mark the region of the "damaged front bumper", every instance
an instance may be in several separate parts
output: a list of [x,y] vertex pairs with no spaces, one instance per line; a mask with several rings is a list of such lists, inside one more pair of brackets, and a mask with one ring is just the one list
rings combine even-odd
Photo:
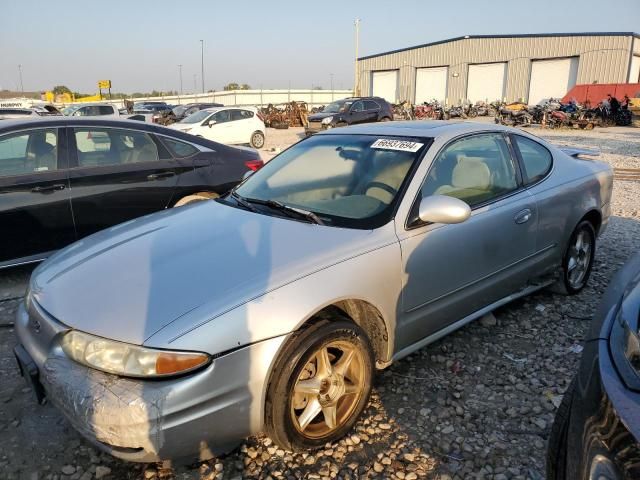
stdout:
[[[59,408],[78,431],[97,447],[117,457],[131,461],[146,462],[189,457],[203,460],[230,449],[247,436],[262,429],[265,384],[270,365],[285,337],[279,337],[250,345],[217,358],[207,368],[183,377],[158,380],[123,378],[83,366],[66,357],[59,346],[59,337],[68,329],[48,315],[32,302],[28,314],[23,304],[18,310],[16,322],[16,329],[21,345],[37,367],[39,380],[43,386],[49,401]],[[41,330],[36,335],[30,325],[34,323],[34,317]]]

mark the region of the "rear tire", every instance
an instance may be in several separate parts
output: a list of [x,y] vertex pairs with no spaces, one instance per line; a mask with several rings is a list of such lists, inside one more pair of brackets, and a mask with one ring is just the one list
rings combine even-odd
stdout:
[[572,400],[576,384],[576,378],[574,377],[566,391],[559,407],[556,413],[549,438],[547,449],[546,468],[546,480],[565,480],[568,430]]
[[559,292],[568,295],[574,295],[578,293],[585,287],[588,282],[592,268],[595,254],[596,242],[596,236],[594,228],[590,221],[583,220],[578,225],[573,232],[563,258],[562,267],[562,278],[558,281]]
[[286,344],[276,361],[269,383],[265,408],[265,425],[268,435],[282,448],[292,451],[302,451],[321,447],[327,443],[335,442],[347,433],[358,419],[367,404],[371,389],[374,371],[374,354],[367,335],[360,327],[343,317],[332,320],[325,320],[312,325],[298,333]]
[[261,149],[264,145],[265,141],[265,137],[263,133],[259,131],[255,131],[251,136],[250,141],[251,146],[256,149]]

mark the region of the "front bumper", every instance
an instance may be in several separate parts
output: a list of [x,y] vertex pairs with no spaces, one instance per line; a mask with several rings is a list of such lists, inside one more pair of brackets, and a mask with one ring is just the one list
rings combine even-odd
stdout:
[[[186,376],[162,380],[144,380],[118,377],[83,366],[65,357],[59,346],[59,334],[51,338],[50,347],[45,357],[35,348],[28,330],[29,316],[22,305],[17,313],[16,330],[22,345],[37,366],[40,380],[49,401],[59,408],[75,428],[94,445],[112,455],[129,461],[146,462],[180,458],[197,458],[203,460],[230,449],[246,436],[261,430],[263,423],[263,412],[265,385],[272,362],[285,337],[279,337],[250,345],[217,358],[206,368]],[[39,318],[39,323],[55,320]]]
[[594,316],[591,328],[587,336],[571,406],[570,418],[567,436],[566,478],[589,479],[607,478],[613,480],[640,479],[640,393],[627,388],[619,374],[612,357],[610,335],[618,310],[619,301],[629,281],[640,269],[640,255],[636,255],[613,278]]
[[329,128],[331,128],[331,124],[323,124],[320,122],[309,121],[307,126],[305,127],[305,131],[306,135],[311,135],[320,132]]

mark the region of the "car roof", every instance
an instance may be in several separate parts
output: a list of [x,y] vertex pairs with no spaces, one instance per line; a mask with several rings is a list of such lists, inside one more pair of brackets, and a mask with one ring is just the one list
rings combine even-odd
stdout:
[[516,131],[513,129],[500,125],[489,123],[458,121],[420,120],[422,121],[399,121],[362,124],[327,130],[318,133],[319,135],[330,134],[348,134],[381,135],[415,137],[434,138],[440,136],[451,136],[478,131]]

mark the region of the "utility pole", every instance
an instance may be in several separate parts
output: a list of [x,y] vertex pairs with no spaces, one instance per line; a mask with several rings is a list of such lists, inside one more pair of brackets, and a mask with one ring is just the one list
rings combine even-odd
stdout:
[[194,94],[195,95],[197,91],[197,74],[193,74],[194,88],[193,92]]
[[204,80],[204,40],[200,39],[201,45],[201,75],[202,93],[205,93]]
[[334,95],[333,78],[334,74],[332,73],[330,73],[330,87],[332,94],[332,102],[334,99]]
[[20,86],[22,94],[24,95],[24,91],[23,80],[22,75],[21,64],[18,64],[19,78],[20,82]]
[[359,72],[358,68],[359,42],[359,35],[360,19],[356,18],[354,25],[355,25],[355,52],[354,71],[355,75],[354,76],[354,96],[359,96]]
[[183,88],[182,69],[182,64],[180,64],[178,65],[179,71],[180,89],[180,95],[183,95]]

